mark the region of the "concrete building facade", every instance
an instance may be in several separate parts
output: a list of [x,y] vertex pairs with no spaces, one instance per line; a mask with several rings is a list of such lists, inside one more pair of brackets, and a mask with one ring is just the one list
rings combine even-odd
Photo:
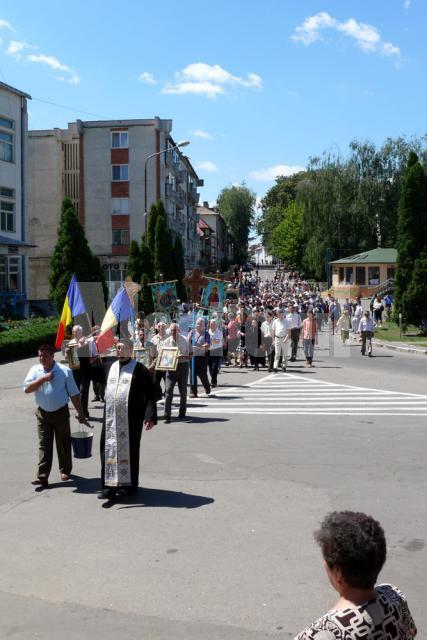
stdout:
[[61,204],[63,197],[70,197],[74,204],[92,251],[101,259],[111,296],[120,287],[126,275],[128,250],[131,240],[140,241],[146,226],[146,211],[159,197],[163,200],[168,217],[168,223],[173,236],[178,235],[182,238],[188,268],[198,265],[198,239],[196,225],[197,187],[202,185],[189,160],[177,149],[171,135],[172,121],[156,118],[147,120],[79,121],[69,124],[68,130],[34,131],[29,132],[30,166],[30,236],[33,243],[38,245],[31,259],[31,295],[34,300],[47,299],[49,262],[55,244]]
[[203,205],[198,206],[198,215],[209,227],[212,231],[210,236],[211,240],[211,245],[210,256],[211,266],[218,267],[225,262],[230,262],[232,259],[233,250],[231,237],[226,222],[219,212],[209,207],[208,203],[204,201]]
[[27,102],[31,96],[0,81],[0,315],[10,315],[25,316],[27,312],[27,256],[28,251],[27,232],[27,199],[26,184],[27,162],[27,137],[28,127]]

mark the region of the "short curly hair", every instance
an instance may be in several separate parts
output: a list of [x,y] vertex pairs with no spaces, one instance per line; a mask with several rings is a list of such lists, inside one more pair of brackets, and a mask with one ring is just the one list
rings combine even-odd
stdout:
[[384,532],[380,524],[373,518],[361,512],[343,511],[335,511],[328,514],[324,519],[319,530],[314,533],[315,540],[319,544],[325,561],[330,569],[337,567],[341,569],[343,575],[348,585],[354,588],[372,588],[375,584],[378,576],[386,560],[386,541]]

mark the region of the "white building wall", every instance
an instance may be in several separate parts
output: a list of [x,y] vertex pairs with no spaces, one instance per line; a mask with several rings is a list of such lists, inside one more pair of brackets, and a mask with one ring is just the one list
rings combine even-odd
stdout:
[[[15,210],[15,232],[0,231],[1,235],[21,240],[25,237],[25,229],[22,229],[22,195],[25,201],[25,192],[22,194],[22,178],[23,164],[25,161],[25,154],[27,123],[27,115],[23,113],[23,125],[24,129],[22,132],[21,119],[21,108],[23,97],[0,86],[0,115],[6,118],[14,121],[14,150],[13,152],[14,162],[0,161],[0,186],[11,188],[15,190],[16,197]],[[22,144],[24,140],[24,158],[22,152]]]

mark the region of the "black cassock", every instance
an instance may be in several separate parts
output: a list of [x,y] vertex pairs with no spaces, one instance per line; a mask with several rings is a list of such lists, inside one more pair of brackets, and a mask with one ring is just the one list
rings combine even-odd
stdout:
[[[138,485],[139,470],[140,444],[144,421],[150,420],[157,424],[157,415],[155,391],[152,376],[146,367],[142,364],[138,362],[135,366],[132,376],[129,393],[128,400],[129,440],[129,456],[132,488],[136,489]],[[101,481],[103,490],[106,487],[105,482],[105,445],[106,415],[104,409],[104,416],[100,442],[101,466]]]

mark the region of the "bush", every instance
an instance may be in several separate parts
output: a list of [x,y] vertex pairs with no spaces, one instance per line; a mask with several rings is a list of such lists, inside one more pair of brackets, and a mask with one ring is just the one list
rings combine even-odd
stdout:
[[4,362],[17,359],[36,356],[38,347],[43,343],[54,344],[58,326],[58,318],[35,318],[30,320],[14,321],[8,324],[8,330],[0,332],[0,362]]

